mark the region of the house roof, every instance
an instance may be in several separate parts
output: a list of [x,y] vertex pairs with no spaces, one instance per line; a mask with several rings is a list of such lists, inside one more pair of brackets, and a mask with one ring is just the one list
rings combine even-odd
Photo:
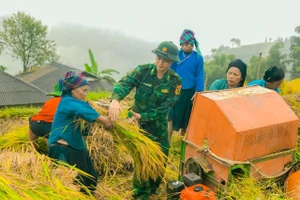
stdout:
[[30,72],[23,73],[17,76],[20,78],[33,84],[34,85],[47,92],[51,92],[53,89],[53,87],[58,80],[64,77],[64,76],[68,71],[73,70],[79,71],[85,75],[90,84],[90,91],[105,90],[112,90],[113,85],[107,81],[87,72],[65,65],[55,62],[53,62],[53,63]]
[[0,71],[0,107],[7,106],[11,106],[32,105],[38,105],[43,104],[48,98],[47,93],[35,86],[18,78],[7,73],[1,70]]

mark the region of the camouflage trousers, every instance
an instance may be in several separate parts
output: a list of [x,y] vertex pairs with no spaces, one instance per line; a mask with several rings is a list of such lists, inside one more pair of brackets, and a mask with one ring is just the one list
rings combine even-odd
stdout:
[[[140,124],[143,129],[147,131],[147,132],[151,134],[148,136],[151,140],[159,143],[165,155],[168,156],[169,150],[169,145],[167,127],[167,120],[165,120],[165,123],[157,120],[155,121],[143,124]],[[146,200],[149,199],[150,194],[155,194],[155,193],[159,186],[161,182],[163,177],[160,177],[155,180],[151,179],[148,181],[143,180],[138,182],[135,171],[134,174],[133,179],[134,199]]]

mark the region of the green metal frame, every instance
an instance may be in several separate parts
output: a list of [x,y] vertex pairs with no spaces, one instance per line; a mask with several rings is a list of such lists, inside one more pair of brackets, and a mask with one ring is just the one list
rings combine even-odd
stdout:
[[[229,180],[227,184],[227,187],[221,184],[220,180],[215,179],[214,176],[214,171],[207,173],[206,174],[203,170],[204,175],[204,179],[219,187],[221,189],[226,190],[227,188],[230,184],[230,180],[233,175],[233,171],[237,169],[241,169],[244,173],[243,172],[243,177],[249,177],[250,175],[250,169],[251,165],[250,163],[254,164],[257,163],[262,162],[280,157],[292,154],[296,152],[296,149],[291,149],[283,151],[282,151],[267,155],[267,156],[262,157],[250,160],[249,159],[250,164],[237,164],[231,165],[226,162],[215,157],[212,156],[210,157],[228,168],[228,174]],[[188,144],[195,148],[197,150],[204,150],[189,141],[182,139],[181,144],[180,160],[179,169],[180,173],[178,179],[178,180],[183,181],[183,174],[185,165],[185,161],[184,161],[186,153],[186,145]]]
[[185,163],[184,160],[185,156],[186,144],[185,140],[182,139],[181,144],[180,160],[179,169],[179,173],[180,171],[178,179],[179,181],[183,181],[183,172]]

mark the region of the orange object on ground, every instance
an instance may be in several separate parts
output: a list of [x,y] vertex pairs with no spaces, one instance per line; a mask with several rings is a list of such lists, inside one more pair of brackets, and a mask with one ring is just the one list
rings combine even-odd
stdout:
[[54,115],[56,111],[58,105],[61,99],[61,97],[55,97],[46,101],[43,106],[41,111],[36,115],[33,116],[31,120],[34,121],[43,121],[52,123],[53,121]]
[[216,198],[216,196],[214,192],[209,188],[202,184],[197,184],[192,186],[191,186],[182,190],[180,197],[180,200],[215,200]]
[[288,168],[292,163],[292,156],[296,148],[299,119],[291,109],[279,95],[274,91],[258,86],[249,87],[218,91],[213,91],[201,93],[197,93],[194,102],[186,135],[183,141],[182,159],[182,174],[189,173],[185,165],[190,158],[195,159],[206,174],[210,173],[211,179],[204,179],[204,183],[211,188],[216,190],[220,187],[225,190],[228,185],[229,177],[234,173],[243,175],[247,177],[253,177],[258,180],[268,178],[275,178],[280,176],[285,173]]
[[295,200],[300,200],[300,170],[296,172],[291,174],[286,180],[285,183],[285,192],[287,192],[288,197]]
[[197,94],[191,116],[187,133],[187,139],[200,148],[204,139],[208,140],[210,150],[220,157],[237,161],[243,161],[263,156],[285,149],[291,149],[296,147],[299,119],[291,109],[277,93],[268,89],[257,86],[232,90],[224,90],[215,92],[203,93]]

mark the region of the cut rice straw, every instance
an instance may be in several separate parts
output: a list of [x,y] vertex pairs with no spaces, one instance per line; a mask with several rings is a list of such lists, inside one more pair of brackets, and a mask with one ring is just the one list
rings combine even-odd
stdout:
[[[152,179],[155,180],[159,177],[163,176],[165,172],[165,165],[167,158],[165,154],[163,153],[161,148],[158,143],[153,141],[147,137],[147,133],[139,127],[138,123],[132,120],[124,119],[125,118],[115,121],[113,128],[107,130],[113,137],[115,143],[126,147],[133,159],[135,163],[135,169],[137,178],[139,181]],[[88,124],[90,132],[93,134],[95,132],[100,134],[105,130],[102,124],[97,122]],[[107,109],[101,107],[91,101],[87,101],[99,114],[103,115],[107,115]]]

